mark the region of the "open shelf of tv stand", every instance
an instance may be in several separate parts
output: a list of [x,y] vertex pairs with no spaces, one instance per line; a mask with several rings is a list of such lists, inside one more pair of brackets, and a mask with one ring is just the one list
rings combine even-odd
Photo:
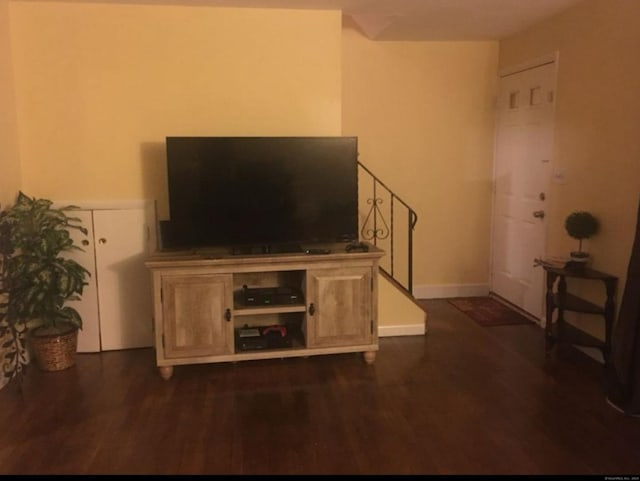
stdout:
[[[156,364],[164,380],[172,377],[174,366],[194,364],[308,356],[342,353],[361,353],[367,363],[373,363],[378,349],[377,322],[377,294],[378,262],[385,252],[373,246],[367,251],[346,252],[343,243],[327,247],[321,254],[295,253],[248,256],[185,252],[157,253],[145,262],[152,275],[153,287]],[[291,334],[290,346],[273,348],[263,346],[254,350],[241,350],[236,340],[240,328],[264,328],[269,326],[285,326],[286,335]],[[247,287],[291,287],[301,294],[301,300],[291,303],[264,305],[243,305],[237,293]]]

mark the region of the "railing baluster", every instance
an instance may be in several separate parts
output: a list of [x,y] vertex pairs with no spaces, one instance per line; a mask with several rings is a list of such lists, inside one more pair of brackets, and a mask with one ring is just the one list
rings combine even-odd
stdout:
[[373,196],[372,203],[374,208],[373,211],[374,216],[373,219],[373,233],[374,245],[377,245],[377,237],[378,239],[377,232],[377,210],[375,207],[378,199],[377,194],[377,178],[373,177]]
[[391,273],[390,271],[391,276],[395,278],[394,269],[395,264],[394,259],[395,259],[394,240],[394,203],[395,195],[391,192],[390,211],[390,230],[391,234],[390,243],[390,251],[391,269]]
[[410,210],[408,212],[408,290],[413,296],[413,239],[412,232],[418,217],[414,218],[415,214]]
[[[364,219],[361,231],[361,238],[371,241],[377,246],[379,241],[389,238],[390,248],[389,256],[390,262],[389,275],[395,279],[409,294],[413,295],[413,231],[417,222],[417,213],[392,191],[362,163],[358,162],[359,167],[369,175],[372,180],[372,189],[373,197],[366,200],[370,207]],[[408,250],[406,254],[407,260],[407,279],[405,284],[395,277],[396,256],[395,249],[395,215],[396,201],[408,211]],[[390,222],[388,225],[380,208],[384,200],[378,196],[378,189],[383,188],[390,198],[390,207],[389,214]]]

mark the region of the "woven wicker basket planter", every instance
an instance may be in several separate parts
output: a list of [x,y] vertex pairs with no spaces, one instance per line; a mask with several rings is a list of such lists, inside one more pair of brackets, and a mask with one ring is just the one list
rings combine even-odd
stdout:
[[37,365],[41,370],[48,371],[59,371],[75,366],[76,358],[78,329],[70,325],[69,328],[60,334],[49,334],[40,327],[35,329],[31,332],[30,339]]

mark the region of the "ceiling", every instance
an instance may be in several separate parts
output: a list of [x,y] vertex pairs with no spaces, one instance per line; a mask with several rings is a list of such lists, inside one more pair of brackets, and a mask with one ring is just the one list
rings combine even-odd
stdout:
[[[375,40],[444,40],[448,41],[471,40],[497,40],[507,37],[585,0],[182,0],[110,0],[115,3],[170,4],[250,8],[266,8],[330,10],[342,10],[344,14],[352,19],[360,30],[369,38]],[[75,0],[88,2],[101,0]]]

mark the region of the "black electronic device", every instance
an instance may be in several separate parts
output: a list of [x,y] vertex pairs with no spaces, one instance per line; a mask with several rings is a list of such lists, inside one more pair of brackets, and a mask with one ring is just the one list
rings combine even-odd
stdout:
[[297,246],[318,243],[350,242],[358,239],[358,194],[357,137],[166,137],[169,208],[170,220],[162,220],[160,228],[162,249],[217,247],[228,247],[233,253],[269,254],[302,250]]
[[260,327],[261,336],[266,340],[268,348],[274,349],[283,348],[288,348],[292,346],[292,339],[290,329],[284,325],[272,325]]
[[235,330],[235,339],[236,349],[240,351],[250,351],[266,349],[271,349],[288,348],[292,346],[292,339],[289,331],[287,327],[283,325],[273,325],[257,327],[250,327],[246,325],[242,328]]
[[313,255],[325,255],[331,253],[331,249],[319,248],[309,248],[311,249],[307,249],[304,251],[306,254]]
[[240,292],[240,301],[242,305],[247,306],[289,305],[290,304],[297,304],[302,302],[302,294],[299,289],[291,287],[280,286],[276,287],[260,287],[250,288],[245,285]]
[[246,326],[236,330],[235,333],[236,348],[242,351],[266,349],[268,346],[267,340],[261,333],[259,328],[253,328]]
[[369,245],[363,242],[354,242],[346,245],[345,250],[348,252],[368,252],[369,250]]

